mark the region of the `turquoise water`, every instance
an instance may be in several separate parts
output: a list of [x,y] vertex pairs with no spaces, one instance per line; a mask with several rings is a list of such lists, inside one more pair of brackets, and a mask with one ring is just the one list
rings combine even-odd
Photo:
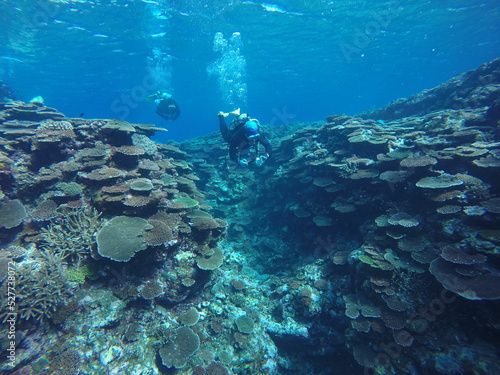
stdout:
[[[300,0],[272,2],[215,0],[211,1],[113,0],[98,1],[68,0],[0,0],[0,78],[13,87],[21,100],[28,100],[37,95],[44,97],[46,105],[55,107],[67,115],[91,118],[121,118],[131,122],[153,123],[170,129],[162,140],[180,140],[217,131],[217,112],[241,107],[262,122],[277,125],[294,121],[316,121],[335,113],[354,114],[434,86],[461,72],[471,69],[500,55],[499,27],[500,3],[496,1],[418,1],[414,0],[388,1],[306,1]],[[143,98],[159,89],[172,93],[181,107],[181,117],[171,124],[154,114],[154,105]],[[219,50],[214,52],[214,38],[218,35]],[[237,42],[231,35],[240,32]]]

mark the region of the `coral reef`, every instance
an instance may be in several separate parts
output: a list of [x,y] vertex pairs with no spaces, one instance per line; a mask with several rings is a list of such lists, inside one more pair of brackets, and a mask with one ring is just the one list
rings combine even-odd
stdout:
[[134,374],[138,375],[183,374],[400,374],[499,373],[498,347],[499,307],[500,188],[498,178],[500,143],[496,114],[499,60],[495,60],[433,89],[361,116],[332,115],[325,122],[288,124],[280,127],[263,126],[277,152],[260,168],[241,169],[228,162],[226,146],[218,133],[176,144],[157,144],[149,138],[162,128],[118,120],[67,118],[52,108],[18,102],[0,103],[0,286],[4,297],[15,280],[15,300],[2,299],[0,318],[4,321],[16,313],[16,361],[14,367],[4,363],[0,367],[6,374]]
[[[148,301],[150,314],[162,305],[171,308],[199,292],[222,264],[224,256],[217,243],[225,236],[226,221],[212,219],[209,206],[201,206],[204,196],[194,182],[196,178],[189,163],[183,159],[184,153],[174,146],[159,147],[148,137],[164,129],[145,124],[131,124],[125,121],[72,119],[40,105],[15,102],[1,105],[0,129],[2,165],[1,186],[0,215],[2,250],[0,258],[3,296],[15,294],[14,300],[2,299],[0,318],[4,321],[15,316],[18,334],[28,340],[43,330],[40,323],[48,321],[70,332],[68,341],[78,347],[84,339],[82,325],[92,313],[92,300],[107,314],[96,318],[96,327],[112,326],[132,317],[125,308],[127,303],[140,306]],[[103,345],[95,355],[104,365],[103,374],[123,351],[118,343],[111,340],[115,345]],[[5,367],[1,370],[19,370],[27,365],[37,368],[42,353],[35,347],[20,358],[15,369]],[[82,352],[64,351],[67,355],[53,356],[49,368],[73,373],[77,368],[57,362],[65,358],[79,358]],[[138,369],[155,368],[154,358],[159,349],[151,347],[151,362],[148,366],[137,363]],[[89,362],[82,371],[94,374],[98,363]],[[54,332],[44,332],[46,340],[56,342],[58,334]],[[101,297],[114,303],[103,303]]]
[[[487,363],[488,372],[500,366],[494,351],[499,349],[487,331],[499,321],[488,313],[498,307],[498,237],[493,234],[500,223],[497,206],[499,190],[498,163],[500,152],[499,119],[491,116],[498,100],[499,59],[460,75],[438,87],[356,117],[342,115],[328,116],[326,123],[291,129],[287,136],[272,141],[277,148],[274,160],[262,169],[242,171],[227,165],[223,153],[212,135],[183,143],[181,147],[190,154],[195,169],[207,187],[206,198],[229,223],[228,239],[243,256],[246,264],[263,274],[279,276],[273,280],[281,307],[270,312],[294,311],[293,318],[299,325],[288,342],[272,335],[281,355],[279,370],[304,372],[304,363],[296,364],[291,358],[305,356],[317,374],[332,373],[327,366],[313,366],[327,359],[327,353],[348,351],[365,372],[385,374],[407,373],[445,373],[444,356],[468,373],[487,374],[475,361]],[[326,349],[298,354],[289,344],[301,336],[299,326],[306,329],[307,347]],[[317,273],[296,279],[286,287],[286,278],[313,267],[317,266]],[[466,358],[450,348],[458,345],[466,347],[470,354]],[[467,311],[469,323],[461,325],[457,310]],[[484,352],[474,345],[474,341],[484,342],[488,348]],[[271,332],[275,321],[267,319],[265,324]],[[443,357],[431,352],[436,346],[442,349]],[[347,333],[341,339],[337,334],[345,328]]]

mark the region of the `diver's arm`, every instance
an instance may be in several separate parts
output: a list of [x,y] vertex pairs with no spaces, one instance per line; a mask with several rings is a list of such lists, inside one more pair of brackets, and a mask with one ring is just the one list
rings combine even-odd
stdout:
[[272,154],[272,148],[270,143],[265,136],[261,134],[259,137],[259,142],[264,146],[265,150],[265,151],[269,156],[269,158]]
[[229,142],[229,131],[228,127],[226,123],[223,115],[220,115],[218,116],[219,120],[219,125],[221,134],[223,138],[226,142]]
[[230,159],[236,162],[238,161],[238,156],[237,147],[235,143],[233,142],[234,143],[230,143],[229,148],[229,153]]

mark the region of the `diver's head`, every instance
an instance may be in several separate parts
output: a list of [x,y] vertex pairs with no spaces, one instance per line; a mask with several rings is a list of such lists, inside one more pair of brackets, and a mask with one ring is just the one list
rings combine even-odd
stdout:
[[236,121],[241,124],[241,123],[245,123],[250,120],[250,118],[247,113],[242,113],[236,117]]
[[245,124],[244,129],[245,135],[249,140],[251,139],[255,139],[260,135],[259,133],[259,129],[258,122],[255,120],[248,120]]

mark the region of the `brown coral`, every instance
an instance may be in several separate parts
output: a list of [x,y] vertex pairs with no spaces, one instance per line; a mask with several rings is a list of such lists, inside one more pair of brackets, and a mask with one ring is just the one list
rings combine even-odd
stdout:
[[486,201],[481,202],[481,204],[488,212],[495,213],[500,213],[500,198],[493,198]]
[[464,182],[452,175],[447,174],[443,174],[436,177],[425,177],[419,180],[416,184],[417,187],[431,189],[441,189],[448,188],[454,186],[462,185]]
[[437,163],[436,159],[432,157],[427,155],[421,156],[415,156],[413,155],[411,156],[401,160],[400,162],[400,166],[406,168],[414,168],[423,167],[436,164]]
[[402,171],[384,171],[386,172],[382,172],[379,176],[379,179],[386,181],[390,183],[396,183],[401,182],[405,180],[406,174],[408,172]]
[[462,191],[458,190],[450,190],[452,191],[447,191],[439,194],[431,198],[431,200],[438,202],[442,202],[455,199],[464,197],[464,193]]
[[447,215],[454,214],[460,212],[462,209],[462,207],[457,205],[446,205],[444,206],[438,207],[436,210],[436,212],[440,214]]
[[408,236],[404,238],[403,238],[398,241],[398,246],[401,250],[409,252],[419,252],[424,250],[426,246],[426,242],[424,237],[422,236]]
[[129,195],[122,201],[125,206],[134,207],[144,207],[148,205],[152,202],[152,199],[146,196]]
[[56,217],[57,215],[56,210],[59,206],[52,200],[48,199],[41,202],[34,211],[30,213],[31,217],[36,221],[46,221]]
[[488,168],[493,167],[497,168],[500,167],[500,159],[494,157],[490,155],[489,155],[484,158],[474,160],[473,163],[477,166],[484,168]]
[[405,212],[398,212],[398,213],[391,215],[388,219],[389,224],[394,225],[396,225],[408,228],[415,227],[419,225],[420,223],[418,219],[412,216]]
[[312,181],[313,185],[320,187],[326,187],[334,183],[334,180],[330,177],[317,177]]
[[470,265],[477,264],[481,264],[486,262],[487,258],[484,254],[470,254],[451,245],[445,245],[441,250],[441,257],[446,260],[453,263],[458,264]]
[[124,175],[124,172],[116,168],[105,167],[103,168],[97,169],[88,174],[82,176],[90,180],[97,181],[103,181],[108,180],[115,179]]
[[157,282],[157,281],[154,280],[147,282],[143,287],[140,293],[143,298],[148,299],[153,299],[159,296],[164,293],[162,286]]
[[173,235],[172,230],[167,224],[160,220],[149,219],[148,222],[153,228],[147,230],[144,234],[144,238],[148,245],[154,246],[158,246],[167,243],[173,239]]
[[500,299],[500,276],[492,272],[487,269],[473,270],[465,275],[457,272],[456,264],[448,262],[441,258],[438,258],[431,263],[430,271],[445,288],[465,298],[472,300],[493,300]]
[[109,186],[105,186],[100,189],[101,192],[109,194],[118,194],[127,193],[129,190],[130,189],[128,185],[126,184],[116,184]]
[[361,169],[349,175],[349,178],[355,180],[362,179],[374,178],[380,175],[378,170],[371,168],[373,169]]

